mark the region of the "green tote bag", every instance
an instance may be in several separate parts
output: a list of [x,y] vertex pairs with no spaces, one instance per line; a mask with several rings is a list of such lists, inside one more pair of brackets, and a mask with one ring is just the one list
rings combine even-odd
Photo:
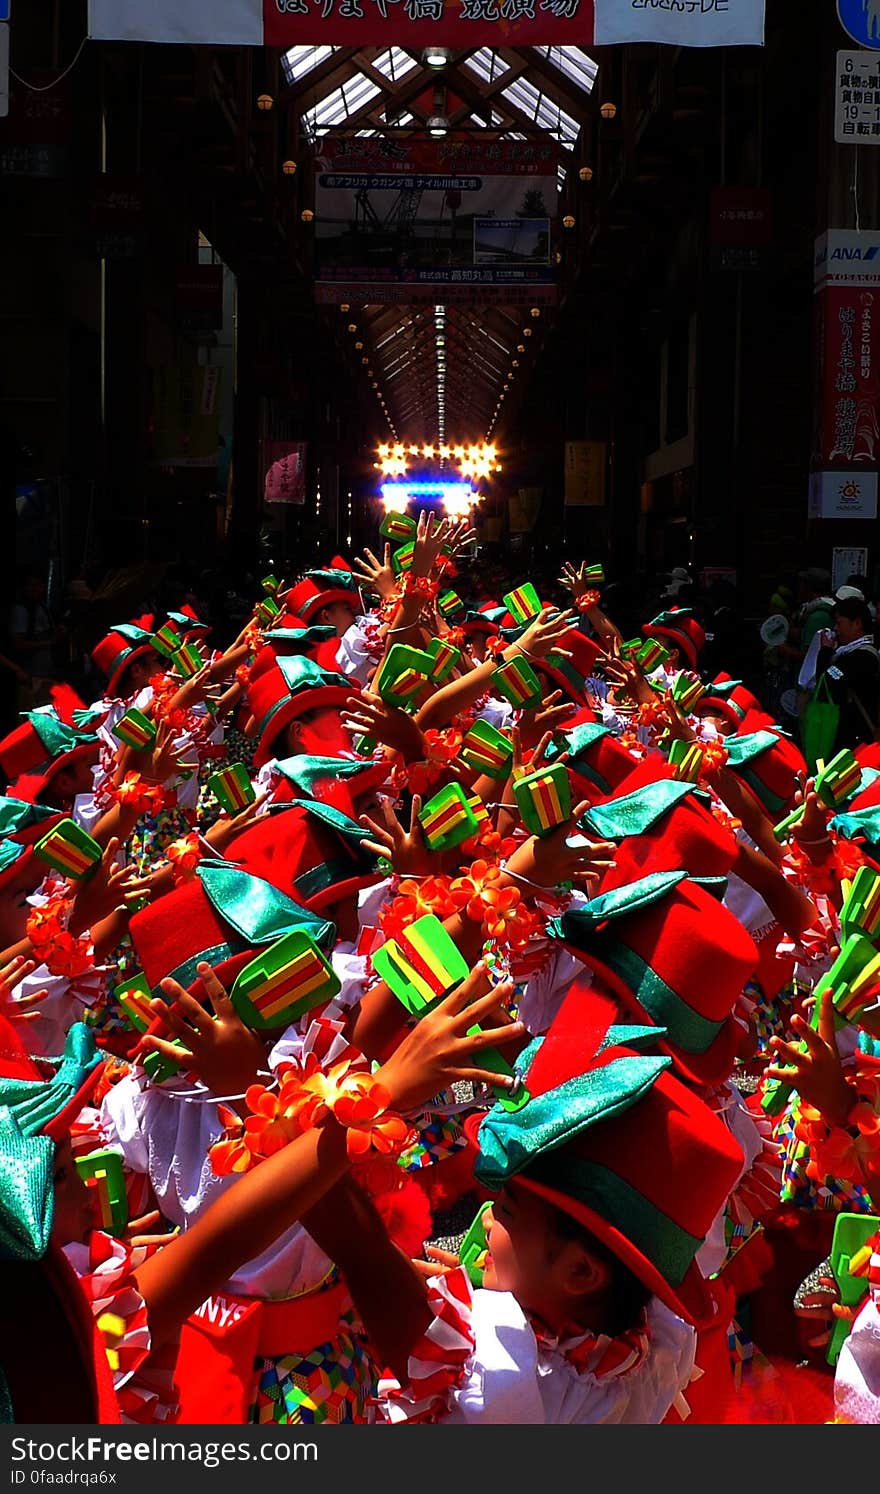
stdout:
[[815,773],[818,759],[828,760],[832,755],[840,720],[840,707],[832,698],[826,675],[822,674],[800,717],[801,746],[810,774]]

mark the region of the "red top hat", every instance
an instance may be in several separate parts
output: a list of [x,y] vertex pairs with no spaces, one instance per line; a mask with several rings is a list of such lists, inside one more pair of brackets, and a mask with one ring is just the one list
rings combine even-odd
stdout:
[[368,833],[331,806],[297,799],[292,801],[289,809],[258,817],[251,826],[236,837],[227,850],[228,859],[251,873],[271,883],[288,897],[316,913],[382,880],[382,873],[376,870],[374,859],[358,847],[358,839]]
[[708,687],[708,694],[699,701],[694,709],[697,715],[709,714],[722,716],[732,727],[735,731],[739,729],[749,711],[761,709],[760,701],[739,681],[731,681],[731,676],[720,672]]
[[698,655],[705,643],[705,631],[687,609],[671,609],[660,614],[641,630],[646,637],[663,639],[673,646],[679,649],[680,653],[688,662],[692,669],[696,670],[698,662]]
[[727,877],[737,860],[738,848],[734,833],[698,801],[691,786],[675,782],[670,766],[655,759],[646,759],[636,766],[614,797],[593,804],[587,813],[588,829],[599,837],[618,840],[614,863],[602,879],[602,892],[628,884],[650,872],[685,872],[695,878]]
[[96,666],[106,677],[105,693],[109,698],[114,696],[124,672],[135,660],[155,648],[152,640],[155,629],[155,615],[146,614],[125,624],[116,625],[92,650],[91,657]]
[[254,765],[258,768],[275,756],[275,744],[288,724],[302,714],[322,708],[343,706],[358,689],[357,685],[342,675],[326,673],[312,660],[299,656],[292,656],[268,663],[256,677],[252,677],[248,687],[248,703],[255,722],[258,745],[254,755]]
[[489,636],[498,636],[499,632],[498,620],[488,615],[499,611],[499,604],[493,600],[489,600],[482,603],[476,611],[468,611],[462,620],[457,624],[465,634],[480,633]]
[[146,979],[157,995],[162,978],[171,977],[195,995],[205,996],[195,967],[203,960],[210,964],[227,990],[258,949],[297,927],[305,929],[320,943],[332,932],[332,925],[310,920],[301,903],[284,896],[278,886],[242,867],[218,863],[203,863],[198,875],[134,915],[129,923],[132,943]]
[[612,1029],[597,1054],[596,1027],[577,990],[563,1004],[545,1039],[539,1042],[523,1078],[531,1099],[513,1114],[497,1105],[481,1122],[474,1116],[466,1126],[481,1151],[473,1172],[486,1187],[498,1188],[510,1177],[583,1225],[671,1310],[698,1327],[711,1320],[715,1300],[696,1263],[696,1254],[738,1179],[744,1156],[725,1123],[695,1094],[668,1072],[662,1061],[627,1046],[628,1028]]
[[741,1029],[731,1015],[740,993],[760,961],[756,945],[739,921],[706,890],[672,872],[649,876],[597,898],[551,922],[548,930],[572,953],[590,967],[636,1018],[666,1030],[656,1043],[685,1078],[700,1085],[714,1085],[726,1079],[732,1069]]
[[637,767],[637,762],[597,717],[590,707],[582,707],[564,722],[559,734],[564,738],[564,748],[570,755],[566,765],[572,785],[573,803],[586,799],[592,802],[616,793]]
[[360,607],[360,594],[350,570],[338,566],[324,571],[317,570],[309,573],[293,586],[285,597],[285,604],[289,611],[296,613],[307,623],[311,623],[320,609],[335,602],[346,603],[358,611]]
[[537,669],[547,675],[554,684],[562,689],[565,694],[578,703],[585,701],[585,681],[595,673],[597,661],[605,656],[599,645],[574,627],[563,636],[561,647],[572,654],[570,659],[552,652],[537,663]]
[[54,776],[77,760],[85,758],[97,763],[99,748],[97,738],[92,734],[85,734],[64,723],[52,711],[32,711],[0,743],[0,766],[9,780],[17,780],[15,797],[35,801],[46,788]]
[[777,724],[761,713],[748,712],[739,731],[725,741],[728,753],[728,765],[767,813],[775,820],[793,807],[794,799],[807,773],[806,762],[797,744],[781,734]]
[[295,800],[310,797],[333,807],[353,821],[357,819],[357,800],[387,782],[390,766],[388,759],[318,759],[302,754],[279,762],[278,766],[281,777],[272,796],[272,803],[291,803]]

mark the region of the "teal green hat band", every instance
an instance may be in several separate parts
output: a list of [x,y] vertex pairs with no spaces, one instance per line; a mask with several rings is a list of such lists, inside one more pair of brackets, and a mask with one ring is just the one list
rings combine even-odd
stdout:
[[311,868],[295,879],[295,886],[298,893],[307,901],[330,888],[367,874],[363,867],[350,860],[334,860]]
[[528,1169],[528,1176],[585,1205],[625,1236],[656,1269],[665,1281],[674,1288],[680,1287],[703,1240],[689,1234],[622,1178],[603,1165],[556,1151],[543,1157],[537,1165]]
[[724,1026],[724,1022],[712,1022],[696,1013],[687,1002],[653,971],[642,958],[615,938],[612,928],[598,932],[591,941],[590,952],[620,978],[652,1018],[667,1030],[670,1042],[684,1053],[703,1054],[708,1050]]
[[630,835],[645,834],[665,814],[677,805],[693,791],[694,784],[667,779],[662,779],[644,788],[605,803],[590,807],[578,823],[580,827],[591,830],[601,838],[611,840],[623,839]]

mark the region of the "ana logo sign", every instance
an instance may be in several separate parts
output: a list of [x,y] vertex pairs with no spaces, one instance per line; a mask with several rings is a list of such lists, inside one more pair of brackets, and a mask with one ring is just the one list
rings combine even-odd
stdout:
[[880,50],[880,0],[837,0],[837,12],[841,25],[851,38],[861,45]]
[[832,249],[830,256],[831,261],[849,261],[868,262],[874,259],[880,252],[880,244],[875,244],[866,248],[849,246],[842,246]]

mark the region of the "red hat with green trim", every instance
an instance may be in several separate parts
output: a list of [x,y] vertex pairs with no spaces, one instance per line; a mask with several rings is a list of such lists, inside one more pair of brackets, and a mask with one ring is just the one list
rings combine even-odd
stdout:
[[155,615],[146,614],[127,623],[115,625],[91,652],[91,659],[106,678],[105,693],[107,697],[113,697],[126,670],[136,660],[150,651],[155,651],[153,640],[155,628]]
[[299,716],[318,709],[342,707],[358,689],[357,684],[343,675],[325,672],[311,659],[298,655],[279,659],[249,682],[247,694],[249,707],[256,724],[257,748],[254,755],[254,764],[258,768],[275,756],[275,745],[287,725]]
[[480,1184],[495,1191],[512,1179],[582,1224],[672,1311],[698,1327],[709,1321],[715,1310],[714,1298],[696,1263],[696,1255],[743,1169],[743,1153],[725,1123],[695,1094],[668,1072],[668,1059],[641,1052],[643,1031],[609,1026],[608,1003],[594,996],[586,1002],[577,990],[563,1004],[546,1036],[532,1044],[516,1061],[530,1099],[516,1111],[497,1105],[481,1120],[474,1116],[466,1128],[480,1150],[473,1171]]
[[584,707],[566,721],[557,732],[546,753],[547,761],[552,762],[563,752],[570,753],[566,764],[572,783],[572,791],[575,803],[582,799],[596,800],[614,794],[636,769],[638,763],[589,707]]
[[388,759],[322,757],[306,754],[298,754],[274,762],[274,770],[280,779],[272,796],[272,803],[289,803],[308,797],[332,806],[354,821],[357,817],[357,798],[373,791],[388,780],[390,765]]
[[284,600],[288,610],[299,615],[307,624],[311,623],[320,609],[337,601],[351,606],[357,612],[361,610],[360,591],[350,569],[339,567],[318,569],[307,572],[287,593]]
[[[767,727],[738,733],[724,740],[728,755],[727,766],[750,791],[775,822],[793,807],[794,799],[807,773],[807,764],[798,746],[774,725],[772,730],[768,721]],[[743,726],[749,726],[754,718],[749,714]]]
[[646,638],[660,638],[677,649],[693,669],[697,668],[699,654],[705,643],[705,632],[688,608],[680,608],[662,612],[641,630]]
[[486,600],[477,610],[470,609],[465,612],[464,616],[457,624],[465,634],[483,634],[487,636],[498,636],[500,631],[500,619],[506,614],[506,610],[493,600]]
[[707,687],[708,693],[695,705],[693,713],[699,716],[706,715],[717,715],[725,719],[735,731],[739,730],[749,711],[762,709],[758,700],[741,682],[721,672]]
[[742,1031],[732,1014],[743,987],[759,963],[758,948],[743,926],[713,895],[678,871],[657,872],[603,894],[548,923],[548,934],[594,971],[633,1016],[658,1028],[657,1046],[671,1057],[678,1072],[689,1081],[705,1086],[720,1083],[730,1075]]
[[259,817],[226,848],[229,860],[275,885],[281,892],[315,913],[383,880],[384,874],[377,869],[375,857],[361,844],[370,833],[332,805],[300,798],[291,800],[290,806]]
[[651,872],[684,872],[697,879],[723,879],[733,870],[739,850],[733,831],[701,802],[695,784],[674,779],[668,765],[656,759],[646,759],[625,779],[617,795],[591,805],[579,821],[580,828],[594,838],[617,842],[614,864],[606,873],[601,885],[602,892],[621,886]]
[[16,789],[13,797],[35,800],[48,786],[54,776],[82,758],[97,763],[99,751],[98,738],[92,733],[87,733],[65,724],[52,709],[47,707],[27,713],[21,723],[0,742],[0,767]]
[[570,658],[552,651],[534,666],[542,672],[571,699],[580,704],[586,700],[586,680],[595,674],[597,663],[605,656],[600,646],[573,627],[563,637],[561,646],[571,654]]
[[317,917],[280,890],[277,885],[239,865],[220,859],[200,862],[196,876],[132,916],[129,926],[132,944],[144,974],[155,995],[161,995],[160,982],[169,976],[197,996],[205,996],[196,967],[203,960],[212,966],[222,985],[229,989],[239,973],[261,949],[294,930],[302,930],[323,946],[333,945],[334,925]]

